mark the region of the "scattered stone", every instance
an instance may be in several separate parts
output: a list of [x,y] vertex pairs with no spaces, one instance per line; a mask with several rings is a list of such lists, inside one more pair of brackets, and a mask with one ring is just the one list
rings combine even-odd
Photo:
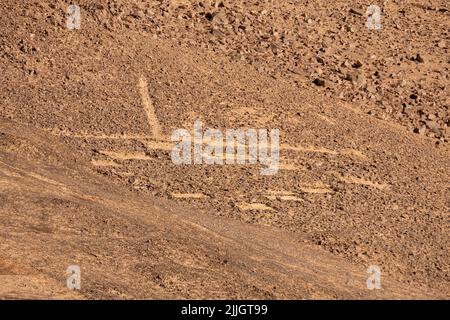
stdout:
[[352,8],[348,11],[351,13],[355,15],[363,16],[363,13],[359,10]]
[[415,55],[417,56],[411,58],[411,60],[419,63],[424,63],[425,61],[421,55],[419,54]]
[[318,86],[323,86],[321,87],[325,86],[325,80],[319,78],[315,78],[317,79],[314,79],[313,83]]
[[426,132],[426,127],[422,125],[422,126],[418,127],[417,126],[414,130],[415,133],[421,134],[419,135],[424,135]]
[[443,136],[443,130],[442,130],[437,122],[432,120],[427,120],[429,121],[425,121],[427,127],[434,133],[436,137],[440,137]]
[[368,85],[366,89],[369,93],[375,94],[377,92],[376,87],[372,85]]
[[[392,15],[382,17],[383,25],[398,26],[368,46],[365,30],[366,5],[351,4],[343,12],[338,4],[330,4],[330,11],[325,15],[311,7],[306,6],[288,13],[285,9],[295,9],[293,4],[278,4],[272,0],[273,6],[264,8],[259,5],[240,5],[235,1],[218,0],[193,2],[189,0],[160,1],[160,6],[142,4],[132,5],[125,4],[120,8],[116,5],[95,6],[95,13],[106,29],[113,31],[123,27],[139,29],[139,25],[152,37],[162,39],[180,39],[180,44],[194,49],[202,48],[226,55],[233,61],[240,61],[254,65],[256,69],[273,77],[291,73],[295,83],[306,81],[312,86],[332,87],[332,95],[365,107],[365,111],[372,107],[378,114],[389,113],[388,108],[392,107],[391,120],[411,128],[419,126],[418,121],[436,120],[443,130],[450,125],[448,108],[450,101],[446,96],[449,77],[446,69],[450,61],[445,52],[450,43],[446,36],[445,24],[430,24],[434,17],[424,17],[420,23],[413,22],[416,32],[406,43],[400,42],[410,31]],[[22,42],[16,40],[9,51],[6,43],[0,42],[0,59],[13,60],[15,54],[22,54],[21,59],[27,59],[23,54],[32,55],[41,60],[40,43],[57,31],[50,25],[64,26],[64,19],[49,19],[44,32],[27,33]],[[26,16],[38,21],[47,19],[41,11],[26,10]],[[419,76],[419,70],[404,70],[412,61],[427,69]],[[41,74],[37,66],[29,65],[25,71],[30,75]],[[415,13],[405,5],[402,10],[413,18]],[[403,114],[402,103],[410,104],[410,111]],[[423,108],[425,115],[422,119],[416,112],[419,106]],[[296,27],[308,29],[306,33],[299,33]],[[436,114],[436,119],[427,119],[429,113]],[[125,23],[120,19],[129,17],[132,23]],[[430,25],[434,28],[433,33],[426,32]],[[352,72],[366,72],[366,76]]]
[[345,79],[352,82],[356,79],[356,74],[354,73],[347,73]]
[[353,26],[347,25],[346,24],[345,29],[346,31],[351,33],[355,32],[355,28],[354,30]]
[[221,37],[224,36],[224,33],[220,30],[216,28],[213,28],[211,32],[212,35],[217,37]]
[[349,68],[351,65],[350,64],[346,59],[341,65],[341,66]]
[[216,13],[213,18],[212,21],[213,23],[222,24],[228,24],[229,22],[226,13],[222,11]]
[[438,129],[439,129],[439,125],[434,121],[432,120],[427,121],[425,122],[427,127],[431,130]]
[[346,76],[346,80],[351,81],[354,86],[358,89],[365,87],[367,85],[366,78],[362,69],[358,69],[356,70],[350,71]]
[[362,63],[358,60],[354,63],[353,63],[352,67],[354,68],[358,68],[362,67]]

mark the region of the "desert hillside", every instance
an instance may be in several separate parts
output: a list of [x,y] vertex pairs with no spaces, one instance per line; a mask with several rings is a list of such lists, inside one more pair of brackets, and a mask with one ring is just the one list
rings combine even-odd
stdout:
[[[374,1],[382,10],[382,29],[372,31],[365,26],[367,4],[361,1],[155,1],[149,0],[77,1],[82,13],[80,29],[69,30],[66,26],[68,1],[1,1],[0,72],[0,274],[0,298],[132,299],[137,298],[328,299],[449,298],[449,265],[450,149],[449,40],[450,8],[447,1]],[[274,174],[265,175],[262,163],[211,164],[176,164],[173,160],[173,130],[185,129],[194,134],[197,123],[222,132],[233,128],[279,130],[279,164]],[[66,288],[66,268],[78,264],[82,271],[82,290],[73,292]],[[368,266],[379,266],[382,272],[382,290],[367,290]]]

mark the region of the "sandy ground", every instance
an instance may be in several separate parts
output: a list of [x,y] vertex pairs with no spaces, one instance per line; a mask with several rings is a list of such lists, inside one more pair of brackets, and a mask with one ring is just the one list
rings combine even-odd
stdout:
[[[383,30],[368,30],[364,26],[365,4],[354,1],[265,1],[261,2],[233,1],[114,1],[79,1],[83,15],[81,30],[66,30],[64,0],[49,4],[38,1],[5,1],[1,3],[0,48],[0,101],[0,298],[74,298],[78,299],[187,298],[325,299],[449,298],[449,198],[450,184],[448,45],[449,9],[446,1],[385,1],[377,4],[383,8]],[[261,175],[261,165],[175,165],[171,159],[171,131],[182,127],[190,130],[197,119],[210,129],[259,128],[280,130],[280,171],[272,176]],[[69,291],[66,287],[66,268],[78,264],[82,270],[82,291]],[[382,269],[382,290],[367,290],[367,268],[374,264]]]

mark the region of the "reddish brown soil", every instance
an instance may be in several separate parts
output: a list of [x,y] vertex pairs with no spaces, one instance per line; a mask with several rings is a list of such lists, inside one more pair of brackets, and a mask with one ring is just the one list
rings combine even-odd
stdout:
[[[449,298],[449,126],[449,9],[447,1],[374,1],[383,8],[383,30],[365,29],[365,3],[357,1],[216,1],[135,1],[78,1],[82,9],[82,30],[65,29],[66,2],[17,1],[5,0],[0,5],[0,75],[0,204],[0,297],[13,298],[269,298]],[[274,176],[260,176],[260,165],[173,165],[170,156],[172,129],[191,128],[196,119],[213,128],[278,128],[281,133],[281,170]],[[65,269],[74,263],[82,268],[82,290],[74,293],[65,289]],[[381,266],[383,290],[366,289],[367,266]]]

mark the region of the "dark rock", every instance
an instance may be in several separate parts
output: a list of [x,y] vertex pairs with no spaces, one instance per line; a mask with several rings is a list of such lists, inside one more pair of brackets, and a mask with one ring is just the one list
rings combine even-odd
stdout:
[[417,56],[411,58],[411,60],[419,63],[424,63],[425,61],[421,55],[419,54],[415,55]]
[[314,79],[313,83],[318,86],[325,86],[325,80],[319,78],[315,78],[317,79]]
[[352,65],[353,68],[358,68],[362,67],[362,64],[359,60],[354,63]]
[[351,8],[349,11],[350,13],[361,16],[364,14],[362,12],[356,9]]

